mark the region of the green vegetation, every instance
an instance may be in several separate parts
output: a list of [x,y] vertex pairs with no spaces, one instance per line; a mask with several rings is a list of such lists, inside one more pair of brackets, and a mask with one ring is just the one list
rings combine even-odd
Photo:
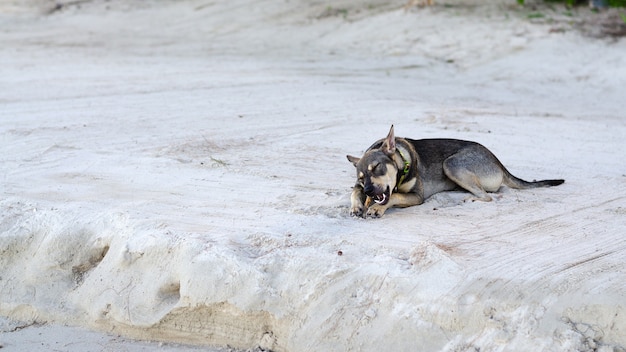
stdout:
[[544,18],[545,16],[545,15],[541,13],[536,12],[534,13],[529,13],[527,16],[528,18],[533,19],[540,18]]
[[210,160],[213,162],[212,166],[216,167],[223,166],[227,166],[230,164],[220,159],[215,158],[211,156],[210,155]]

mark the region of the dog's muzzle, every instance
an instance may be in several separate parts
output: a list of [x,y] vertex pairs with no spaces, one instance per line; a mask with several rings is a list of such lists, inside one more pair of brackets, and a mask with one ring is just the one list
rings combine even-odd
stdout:
[[389,186],[387,186],[386,190],[381,192],[377,190],[375,186],[369,186],[364,189],[365,194],[371,198],[374,202],[380,205],[384,205],[388,203],[389,199],[390,199],[391,191]]

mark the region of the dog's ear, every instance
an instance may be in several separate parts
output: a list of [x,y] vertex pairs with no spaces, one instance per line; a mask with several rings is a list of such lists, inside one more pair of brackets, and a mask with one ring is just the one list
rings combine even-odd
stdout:
[[360,158],[349,155],[347,155],[347,159],[356,167],[357,163],[359,162]]
[[381,147],[381,150],[386,154],[390,156],[394,155],[396,151],[396,144],[394,132],[394,126],[392,125],[388,134],[386,138]]

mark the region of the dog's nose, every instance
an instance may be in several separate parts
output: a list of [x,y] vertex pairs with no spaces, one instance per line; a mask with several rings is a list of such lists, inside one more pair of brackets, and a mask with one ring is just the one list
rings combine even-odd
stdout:
[[364,189],[364,193],[367,195],[373,195],[375,190],[374,186],[370,184],[369,185],[365,185]]

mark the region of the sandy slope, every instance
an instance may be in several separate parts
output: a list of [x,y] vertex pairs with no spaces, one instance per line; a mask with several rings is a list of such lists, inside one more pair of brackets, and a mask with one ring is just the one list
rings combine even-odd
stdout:
[[[46,16],[40,8],[5,7],[0,24],[1,68],[0,110],[2,185],[0,236],[0,314],[24,322],[52,322],[90,327],[138,338],[249,348],[257,346],[278,351],[422,350],[427,351],[620,350],[626,349],[626,239],[626,192],[624,98],[626,41],[588,39],[572,31],[552,31],[552,24],[530,24],[523,11],[501,5],[437,7],[404,12],[400,3],[321,3],[236,0],[227,2],[96,2],[64,7]],[[479,141],[495,152],[514,174],[525,179],[566,178],[566,183],[558,188],[520,191],[504,189],[494,202],[464,204],[465,193],[440,193],[421,206],[388,212],[381,220],[352,219],[347,214],[353,170],[344,155],[360,153],[393,124],[399,136],[464,138]]]
[[219,349],[212,349],[202,346],[183,345],[172,343],[139,341],[128,339],[116,334],[109,334],[87,330],[83,328],[62,326],[55,324],[47,324],[23,325],[4,319],[0,319],[0,347],[3,351],[16,352],[49,351],[67,351],[86,352],[105,351],[144,352],[156,351],[187,352],[195,351],[214,352],[236,352],[232,349],[227,348]]

